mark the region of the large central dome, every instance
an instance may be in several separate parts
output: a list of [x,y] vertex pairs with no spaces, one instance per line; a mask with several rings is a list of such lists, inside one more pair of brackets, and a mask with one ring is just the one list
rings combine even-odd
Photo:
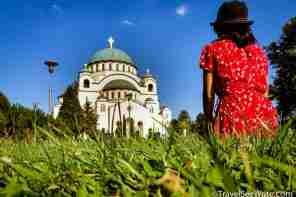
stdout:
[[103,61],[114,61],[123,62],[134,65],[134,63],[131,57],[125,52],[119,49],[113,48],[105,48],[107,49],[100,50],[95,53],[91,59],[90,62],[91,63]]

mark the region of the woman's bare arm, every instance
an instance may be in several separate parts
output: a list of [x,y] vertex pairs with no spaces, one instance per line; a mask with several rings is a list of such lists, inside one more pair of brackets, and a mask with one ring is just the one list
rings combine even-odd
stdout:
[[265,97],[268,97],[269,95],[269,82],[268,73],[267,71],[266,78],[266,90],[264,94]]
[[206,116],[209,121],[212,121],[213,119],[214,98],[214,77],[212,72],[209,72],[205,70],[203,72],[203,109]]

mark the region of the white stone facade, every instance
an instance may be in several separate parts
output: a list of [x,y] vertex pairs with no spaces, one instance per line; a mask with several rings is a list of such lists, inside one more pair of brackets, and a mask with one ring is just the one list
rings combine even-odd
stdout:
[[[138,75],[137,68],[129,56],[119,49],[112,49],[113,45],[113,41],[110,45],[109,49],[102,50],[97,52],[96,55],[89,64],[86,64],[79,74],[79,89],[78,96],[80,104],[83,107],[88,100],[95,109],[98,118],[97,123],[97,128],[100,130],[111,133],[115,131],[118,125],[130,125],[129,119],[130,121],[132,119],[134,130],[139,131],[142,135],[146,137],[150,131],[155,132],[159,132],[161,135],[165,135],[167,131],[167,127],[171,120],[171,112],[169,108],[160,106],[158,94],[157,82],[155,78],[150,74],[149,70],[141,77]],[[62,102],[61,98],[59,103],[54,110],[54,116],[57,116]]]

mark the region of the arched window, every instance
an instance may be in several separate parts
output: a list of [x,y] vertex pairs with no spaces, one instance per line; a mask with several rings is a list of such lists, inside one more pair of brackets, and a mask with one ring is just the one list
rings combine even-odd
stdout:
[[116,64],[116,71],[119,71],[119,64]]
[[114,99],[114,95],[115,96],[113,91],[112,93],[111,91],[111,98]]
[[85,88],[89,88],[90,86],[90,81],[87,79],[86,78],[83,82],[83,87]]
[[118,92],[118,97],[120,100],[121,96],[121,92]]
[[149,84],[148,86],[148,90],[149,92],[153,92],[153,84]]
[[110,62],[109,66],[109,70],[112,71],[112,64]]
[[99,66],[100,65],[96,64],[96,72],[100,71],[99,70]]
[[105,64],[102,64],[102,71],[106,70],[105,69]]
[[123,72],[125,72],[125,64],[123,64]]

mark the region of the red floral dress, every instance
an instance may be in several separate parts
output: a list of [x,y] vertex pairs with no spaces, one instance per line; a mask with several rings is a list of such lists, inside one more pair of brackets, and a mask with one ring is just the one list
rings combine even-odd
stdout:
[[227,135],[229,134],[240,135],[243,133],[247,134],[264,135],[274,135],[278,124],[278,117],[276,109],[272,105],[271,101],[264,95],[268,88],[268,60],[262,48],[256,43],[240,48],[231,40],[226,38],[221,38],[205,46],[202,51],[200,59],[200,67],[203,69],[214,73],[214,84],[215,92],[218,97],[218,102],[216,103],[215,118],[213,125],[215,133]]

